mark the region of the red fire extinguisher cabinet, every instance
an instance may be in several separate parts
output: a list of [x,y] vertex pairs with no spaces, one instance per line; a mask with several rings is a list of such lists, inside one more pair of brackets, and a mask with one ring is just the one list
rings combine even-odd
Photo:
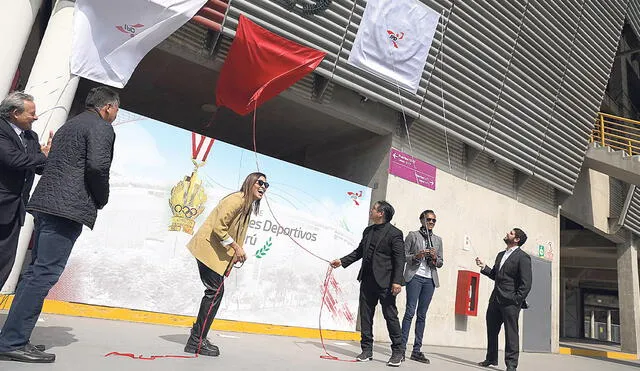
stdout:
[[455,314],[471,316],[477,316],[478,304],[478,292],[479,288],[480,274],[476,272],[465,270],[459,270],[458,272],[456,296],[455,307]]

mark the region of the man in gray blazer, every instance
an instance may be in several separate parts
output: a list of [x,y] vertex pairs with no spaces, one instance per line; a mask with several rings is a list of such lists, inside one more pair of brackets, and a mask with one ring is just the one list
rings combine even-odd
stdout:
[[417,317],[415,327],[415,338],[410,359],[423,363],[429,364],[430,362],[421,351],[422,341],[425,325],[427,311],[436,287],[439,287],[439,282],[437,269],[443,266],[442,238],[432,233],[436,222],[436,214],[431,210],[424,210],[420,216],[421,228],[417,231],[409,232],[405,241],[405,250],[406,264],[403,277],[406,283],[406,307],[402,325],[403,352],[405,352],[412,321],[417,309]]

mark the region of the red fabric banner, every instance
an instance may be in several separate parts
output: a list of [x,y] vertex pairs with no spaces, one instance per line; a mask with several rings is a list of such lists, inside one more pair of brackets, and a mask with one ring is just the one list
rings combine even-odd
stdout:
[[241,115],[246,115],[265,102],[274,97],[314,70],[323,59],[326,53],[301,45],[273,33],[257,25],[241,14],[236,35],[222,69],[217,83],[216,102],[217,106],[226,106]]

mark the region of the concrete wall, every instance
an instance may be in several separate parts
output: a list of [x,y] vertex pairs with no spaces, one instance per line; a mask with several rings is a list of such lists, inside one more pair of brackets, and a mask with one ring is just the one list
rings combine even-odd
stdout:
[[372,202],[385,198],[387,187],[388,167],[391,144],[391,135],[381,136],[376,135],[356,143],[351,141],[344,143],[337,141],[323,144],[316,147],[307,148],[305,157],[304,166],[319,171],[357,183],[368,186],[372,188]]
[[609,176],[605,174],[583,167],[579,177],[572,196],[563,203],[562,208],[562,214],[574,221],[598,233],[606,235],[610,232],[609,226],[610,206],[611,200]]
[[[486,348],[486,328],[484,316],[488,305],[488,299],[493,287],[493,282],[482,275],[479,293],[479,308],[477,317],[469,317],[465,326],[457,323],[454,312],[457,273],[460,269],[479,271],[474,262],[476,255],[492,266],[496,256],[504,247],[502,238],[512,227],[521,227],[528,235],[528,241],[524,246],[524,251],[537,256],[539,244],[550,245],[558,252],[559,240],[559,217],[531,208],[509,197],[438,170],[436,190],[431,190],[390,175],[387,186],[387,199],[397,210],[392,223],[406,233],[419,227],[418,215],[427,207],[436,211],[438,222],[434,231],[444,239],[444,266],[439,272],[441,287],[436,291],[428,312],[424,344]],[[553,261],[552,312],[552,350],[557,351],[558,344],[559,302],[559,260],[557,254]],[[374,333],[377,340],[389,341],[384,320],[378,312],[375,321]],[[398,308],[402,320],[406,299],[404,291],[398,298]],[[467,236],[472,244],[468,252],[462,249]],[[499,343],[503,346],[502,334]]]

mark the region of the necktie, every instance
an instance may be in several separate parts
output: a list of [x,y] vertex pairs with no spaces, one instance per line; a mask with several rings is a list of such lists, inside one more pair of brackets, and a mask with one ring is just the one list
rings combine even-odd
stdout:
[[26,138],[25,134],[25,131],[22,131],[19,136],[23,146],[26,152],[27,144]]

